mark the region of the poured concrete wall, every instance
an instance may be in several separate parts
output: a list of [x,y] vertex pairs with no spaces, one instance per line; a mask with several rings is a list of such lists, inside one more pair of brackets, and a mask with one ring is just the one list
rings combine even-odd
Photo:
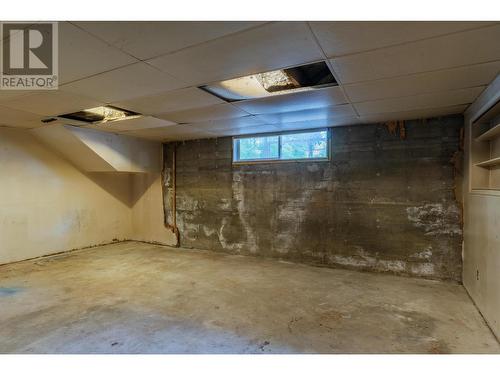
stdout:
[[44,145],[27,130],[0,128],[0,264],[21,260],[78,248],[132,238],[132,186],[130,174],[118,174],[85,173]]
[[464,285],[495,334],[500,340],[500,190],[471,190],[470,162],[470,150],[472,122],[476,119],[500,99],[500,75],[497,78],[469,108],[465,116],[465,159],[464,198],[464,260],[463,281]]
[[[275,163],[237,166],[231,163],[231,138],[190,141],[177,144],[177,218],[182,246],[234,253],[273,257],[303,262],[437,278],[461,280],[461,205],[456,199],[457,177],[461,176],[454,166],[460,165],[459,144],[463,118],[457,117],[406,122],[406,140],[392,134],[383,125],[359,125],[332,129],[332,158],[330,162]],[[167,200],[167,213],[171,209]]]

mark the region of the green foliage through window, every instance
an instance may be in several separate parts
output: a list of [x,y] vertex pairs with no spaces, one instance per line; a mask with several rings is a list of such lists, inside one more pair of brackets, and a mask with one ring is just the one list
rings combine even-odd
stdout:
[[247,160],[270,159],[277,159],[279,155],[279,136],[270,136],[267,137],[244,138],[237,140],[239,148],[239,160]]
[[313,131],[293,133],[286,133],[278,135],[248,137],[236,138],[233,139],[234,156],[234,162],[247,161],[272,160],[320,159],[324,159],[328,158],[328,130],[320,130],[318,131]]

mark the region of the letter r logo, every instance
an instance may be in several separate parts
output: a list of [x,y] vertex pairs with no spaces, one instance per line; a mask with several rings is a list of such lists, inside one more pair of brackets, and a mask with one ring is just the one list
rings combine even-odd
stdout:
[[3,56],[3,73],[9,75],[49,75],[53,74],[53,25],[50,23],[28,24],[8,23],[2,23],[2,33],[4,37]]
[[0,22],[0,90],[57,90],[59,81],[58,62],[58,38],[59,28],[58,22]]

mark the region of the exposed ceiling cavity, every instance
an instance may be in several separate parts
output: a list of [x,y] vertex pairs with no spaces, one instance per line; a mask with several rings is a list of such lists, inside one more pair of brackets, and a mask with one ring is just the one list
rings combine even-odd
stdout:
[[72,113],[57,116],[62,118],[67,119],[79,121],[87,123],[103,123],[120,120],[127,119],[140,116],[139,114],[131,111],[115,107],[109,106],[101,106],[92,108]]
[[306,91],[338,85],[328,66],[324,61],[288,68],[260,73],[219,82],[212,84],[201,86],[200,88],[216,96],[229,102],[249,99],[253,99],[301,91]]

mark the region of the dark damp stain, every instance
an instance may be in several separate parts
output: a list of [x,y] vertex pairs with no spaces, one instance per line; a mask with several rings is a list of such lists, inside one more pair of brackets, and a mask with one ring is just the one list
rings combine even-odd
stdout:
[[8,296],[13,295],[19,293],[22,289],[23,288],[11,287],[0,287],[0,297]]

